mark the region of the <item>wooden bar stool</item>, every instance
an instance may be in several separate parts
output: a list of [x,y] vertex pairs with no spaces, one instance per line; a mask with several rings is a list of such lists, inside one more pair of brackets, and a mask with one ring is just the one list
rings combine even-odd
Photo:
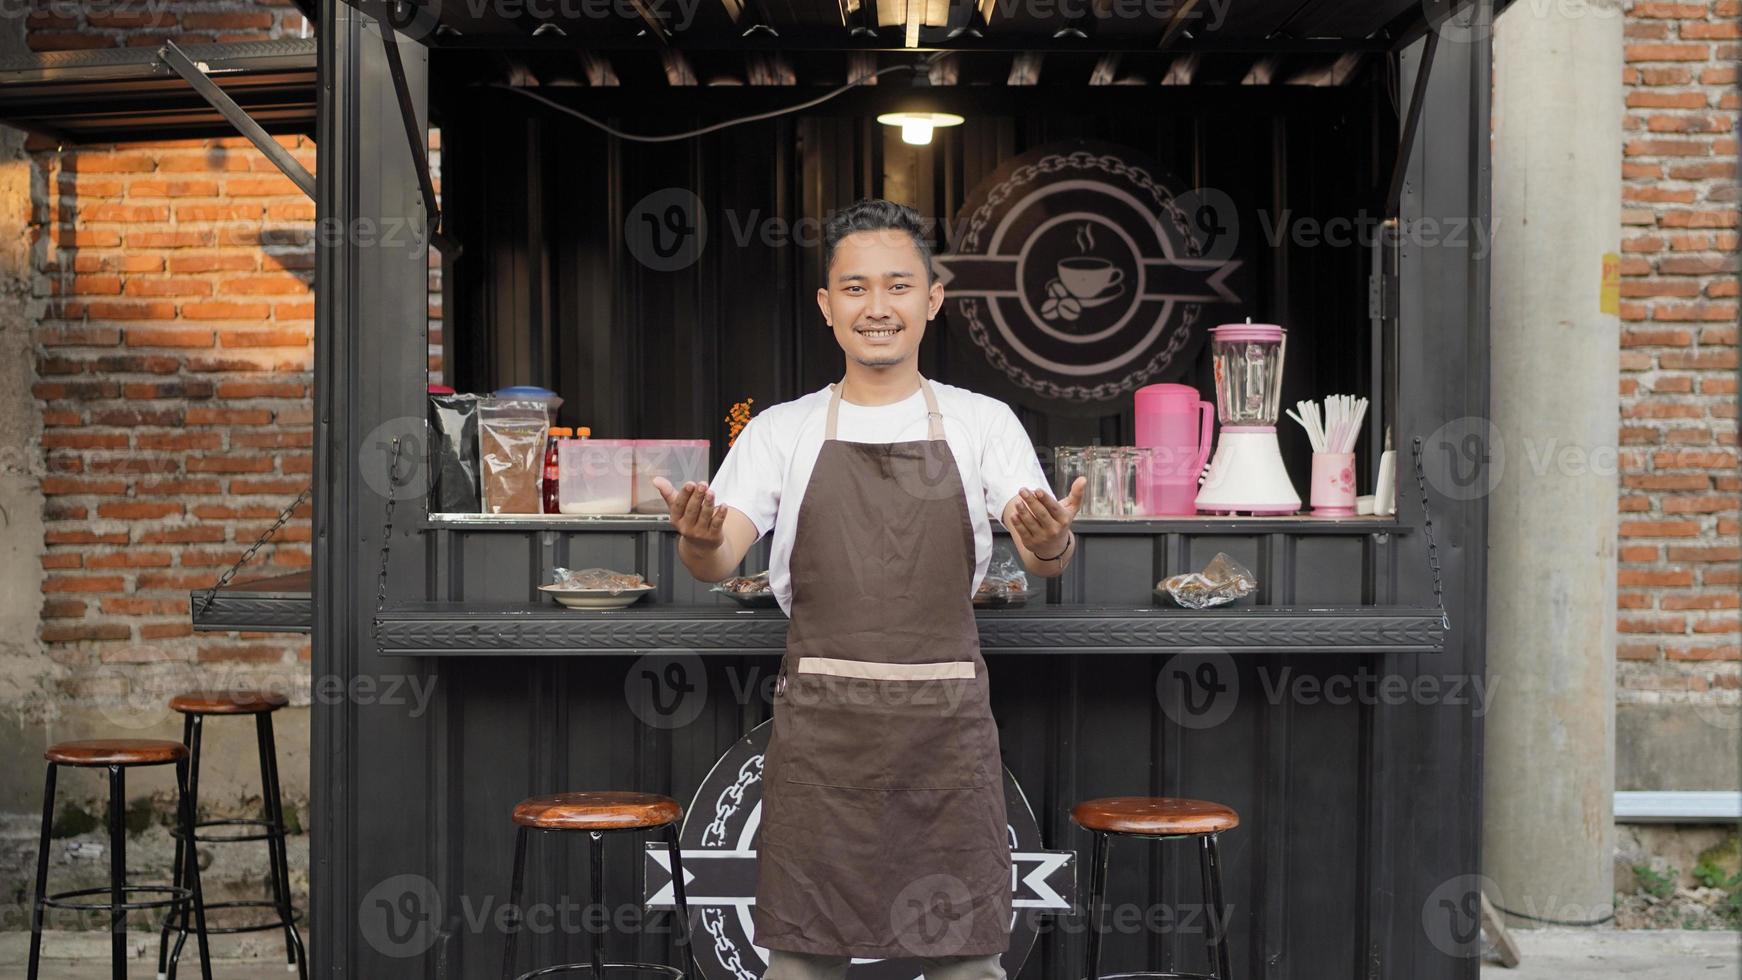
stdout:
[[[524,917],[520,908],[528,830],[551,832],[584,831],[590,835],[590,906],[602,903],[603,834],[610,832],[665,830],[678,916],[683,924],[682,942],[690,976],[700,980],[694,959],[684,887],[679,830],[682,809],[677,802],[665,796],[635,792],[587,791],[534,797],[523,800],[513,809],[512,820],[517,825],[502,980],[514,980],[516,937]],[[593,980],[601,980],[606,969],[652,972],[676,980],[685,980],[685,971],[674,966],[635,962],[605,963],[603,936],[592,936],[590,962],[565,964],[535,969],[520,975],[518,980],[550,976],[571,971],[590,971]]]
[[[1085,980],[1111,980],[1129,978],[1186,978],[1230,980],[1231,974],[1223,907],[1217,834],[1238,826],[1239,816],[1232,808],[1216,803],[1189,799],[1158,797],[1116,797],[1089,800],[1076,805],[1070,813],[1074,822],[1095,834],[1088,911],[1090,931],[1087,946]],[[1114,836],[1156,840],[1194,838],[1199,841],[1203,890],[1210,923],[1206,930],[1206,950],[1215,972],[1211,974],[1141,971],[1103,976],[1099,974],[1101,900],[1105,891],[1110,842]]]
[[[179,742],[154,739],[102,739],[61,742],[50,746],[44,754],[47,768],[28,961],[28,980],[38,980],[44,909],[49,907],[93,911],[109,911],[112,936],[112,975],[115,980],[126,980],[126,912],[168,906],[171,910],[193,908],[204,980],[212,980],[198,865],[178,855],[175,881],[172,885],[126,884],[125,769],[137,766],[176,765],[179,829],[186,831],[194,817],[188,789],[187,749]],[[52,893],[46,892],[50,840],[54,812],[57,769],[62,766],[107,769],[109,779],[110,885]],[[109,902],[78,902],[69,900],[107,892]],[[128,895],[159,894],[165,898],[146,901],[126,901]]]
[[[188,691],[171,699],[168,706],[184,716],[183,744],[189,752],[188,808],[197,816],[198,785],[204,720],[208,716],[252,716],[254,720],[265,813],[263,817],[194,821],[191,834],[176,834],[176,865],[181,868],[184,850],[193,856],[193,842],[220,844],[267,841],[271,898],[207,903],[206,909],[271,908],[272,917],[262,922],[206,929],[207,934],[235,934],[284,929],[288,967],[307,980],[306,953],[294,921],[295,913],[291,905],[283,813],[271,714],[289,703],[285,695],[262,691]],[[180,917],[166,916],[160,936],[158,977],[172,976],[187,936],[187,918],[184,910]],[[216,827],[259,828],[253,833],[200,834],[200,829]],[[172,927],[178,934],[172,951],[168,939]]]

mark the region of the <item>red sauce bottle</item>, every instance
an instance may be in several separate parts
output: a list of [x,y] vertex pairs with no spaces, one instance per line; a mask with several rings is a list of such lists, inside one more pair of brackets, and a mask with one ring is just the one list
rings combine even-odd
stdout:
[[558,440],[574,436],[574,430],[566,427],[550,427],[547,448],[544,458],[544,468],[542,486],[542,511],[546,514],[560,514],[559,501],[559,469]]

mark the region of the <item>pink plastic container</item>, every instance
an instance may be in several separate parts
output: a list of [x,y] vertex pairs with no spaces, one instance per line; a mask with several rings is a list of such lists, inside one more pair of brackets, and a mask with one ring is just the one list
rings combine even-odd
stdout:
[[633,487],[634,511],[638,513],[668,513],[669,509],[653,482],[654,477],[663,476],[675,487],[681,487],[684,482],[692,480],[704,481],[709,478],[709,441],[701,439],[632,439],[634,450],[634,466]]
[[559,512],[566,515],[628,514],[632,512],[632,489],[634,450],[634,440],[618,439],[564,438],[558,441],[559,486],[558,491]]
[[1138,500],[1147,515],[1188,515],[1196,513],[1197,478],[1202,472],[1211,450],[1215,417],[1214,403],[1201,399],[1195,387],[1179,384],[1155,384],[1138,389],[1135,395],[1135,445],[1152,449],[1147,473],[1138,473]]

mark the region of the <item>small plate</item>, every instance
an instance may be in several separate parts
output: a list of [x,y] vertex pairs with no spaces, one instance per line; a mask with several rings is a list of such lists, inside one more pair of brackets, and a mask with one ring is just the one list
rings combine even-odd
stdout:
[[1044,593],[1042,588],[1031,588],[1023,591],[994,593],[983,595],[976,595],[973,600],[973,606],[983,608],[999,608],[1021,606],[1025,605],[1028,600]]
[[625,590],[614,593],[608,590],[587,590],[565,589],[555,585],[541,585],[539,590],[548,594],[558,603],[568,608],[583,609],[615,609],[627,607],[654,590],[654,586]]
[[713,589],[709,590],[726,597],[746,608],[778,608],[778,602],[772,590],[766,590],[754,592],[739,592],[723,589]]

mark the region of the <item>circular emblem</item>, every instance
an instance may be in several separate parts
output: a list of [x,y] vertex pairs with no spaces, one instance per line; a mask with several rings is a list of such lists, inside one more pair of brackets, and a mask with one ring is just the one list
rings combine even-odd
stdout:
[[1180,375],[1203,339],[1195,329],[1204,304],[1237,302],[1225,280],[1242,263],[1227,256],[1233,245],[1223,234],[1212,249],[1157,168],[1131,149],[1108,144],[1074,141],[1039,147],[1009,161],[979,185],[964,204],[960,235],[951,253],[935,260],[949,297],[964,320],[966,341],[1023,393],[1055,410],[1061,401],[1093,411],[1147,383]]
[[[759,980],[768,965],[768,950],[756,946],[750,914],[756,891],[756,862],[762,798],[762,765],[772,723],[764,722],[727,750],[703,781],[685,813],[681,837],[685,890],[697,964],[707,980]],[[1074,851],[1044,849],[1032,810],[1013,776],[1005,769],[1003,777],[1013,869],[1013,925],[1010,946],[1001,959],[1007,976],[1018,976],[1037,938],[1037,916],[1069,914],[1074,893]],[[961,882],[936,874],[918,876],[892,911],[916,958],[852,960],[849,980],[921,980],[919,956],[947,955],[952,945],[960,946],[948,912],[970,901]],[[664,843],[646,844],[647,906],[656,909],[675,908],[669,857]]]

